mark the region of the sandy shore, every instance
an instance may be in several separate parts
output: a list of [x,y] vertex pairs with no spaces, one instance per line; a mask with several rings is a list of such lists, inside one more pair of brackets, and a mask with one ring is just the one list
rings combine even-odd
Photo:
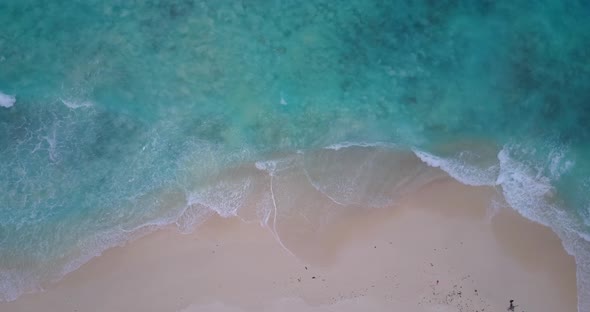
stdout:
[[326,226],[311,243],[310,252],[294,256],[280,245],[272,232],[256,223],[246,223],[236,218],[212,218],[191,234],[183,235],[172,229],[159,231],[120,248],[112,249],[41,293],[25,295],[13,302],[0,304],[0,311],[185,311],[452,311],[507,311],[510,299],[515,299],[516,311],[544,312],[576,311],[575,261],[563,249],[559,240],[551,230],[526,220],[508,208],[499,209],[491,218],[490,202],[499,195],[491,188],[467,187],[447,179],[429,185],[415,194],[404,199],[398,207],[366,211],[339,220]]

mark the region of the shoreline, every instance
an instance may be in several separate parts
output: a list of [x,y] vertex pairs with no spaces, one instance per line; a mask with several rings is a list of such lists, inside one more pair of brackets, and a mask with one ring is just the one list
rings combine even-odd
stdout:
[[[173,227],[158,231],[121,247],[112,248],[41,293],[25,294],[15,301],[0,303],[1,311],[184,311],[339,311],[366,309],[382,311],[398,308],[410,311],[504,311],[512,298],[518,306],[515,311],[577,311],[576,269],[573,257],[565,252],[557,235],[548,228],[526,219],[513,210],[502,208],[490,218],[489,204],[496,195],[493,188],[465,186],[449,178],[432,183],[405,197],[396,207],[367,210],[340,218],[324,227],[313,241],[294,240],[289,249],[298,257],[293,256],[276,241],[274,233],[255,222],[246,223],[235,217],[225,219],[215,215],[190,234],[180,234]],[[289,238],[296,233],[281,233],[282,238]]]

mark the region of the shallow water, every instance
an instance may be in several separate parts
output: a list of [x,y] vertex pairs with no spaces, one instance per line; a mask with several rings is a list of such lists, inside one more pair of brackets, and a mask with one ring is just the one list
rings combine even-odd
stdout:
[[[0,235],[0,299],[10,300],[74,269],[103,250],[166,224],[176,223],[186,232],[213,212],[231,216],[248,203],[257,203],[262,207],[251,215],[269,223],[273,213],[264,209],[315,209],[308,205],[291,205],[295,195],[277,202],[272,193],[289,194],[288,179],[308,178],[312,187],[344,206],[382,207],[393,203],[395,196],[378,186],[403,186],[425,168],[412,154],[467,184],[498,186],[508,204],[525,216],[553,227],[577,261],[581,312],[590,310],[590,261],[590,149],[588,144],[590,137],[590,5],[582,1],[478,1],[348,1],[336,4],[331,1],[192,1],[54,1],[10,0],[0,2]],[[361,156],[356,155],[355,145],[365,146]],[[224,180],[228,172],[239,172],[234,179]],[[357,168],[346,160],[361,161]],[[260,174],[269,182],[258,184]]]

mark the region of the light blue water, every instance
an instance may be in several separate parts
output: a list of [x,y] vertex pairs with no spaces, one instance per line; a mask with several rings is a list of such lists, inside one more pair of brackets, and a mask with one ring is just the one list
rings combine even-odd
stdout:
[[[249,182],[220,183],[215,177],[229,168],[290,155],[302,155],[344,142],[381,144],[402,152],[414,151],[427,164],[441,168],[466,184],[498,186],[508,203],[525,216],[553,227],[577,261],[580,311],[590,311],[590,237],[590,6],[586,1],[376,1],[198,1],[190,0],[132,1],[61,1],[5,0],[0,3],[0,215],[0,299],[10,300],[74,269],[103,250],[162,225],[178,222],[184,229],[206,216],[211,209],[231,214],[238,207]],[[259,171],[274,172],[278,163],[258,163]],[[199,202],[202,207],[187,214],[187,205]],[[346,187],[335,192],[346,199]],[[322,189],[332,189],[329,178]]]

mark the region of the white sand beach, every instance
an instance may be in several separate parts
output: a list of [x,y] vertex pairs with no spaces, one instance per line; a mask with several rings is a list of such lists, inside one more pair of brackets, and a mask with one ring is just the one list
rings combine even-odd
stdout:
[[0,304],[0,311],[180,311],[187,312],[220,311],[469,311],[506,311],[510,300],[514,300],[515,311],[553,312],[558,311],[576,311],[575,260],[563,250],[560,240],[550,229],[527,220],[508,208],[493,210],[489,204],[499,196],[493,188],[464,186],[450,179],[432,183],[407,197],[396,207],[368,210],[340,219],[326,227],[315,241],[301,242],[302,255],[284,250],[270,230],[257,223],[247,223],[237,218],[213,217],[191,234],[181,234],[172,228],[156,232],[122,247],[109,250],[42,292],[25,295],[15,301]]

